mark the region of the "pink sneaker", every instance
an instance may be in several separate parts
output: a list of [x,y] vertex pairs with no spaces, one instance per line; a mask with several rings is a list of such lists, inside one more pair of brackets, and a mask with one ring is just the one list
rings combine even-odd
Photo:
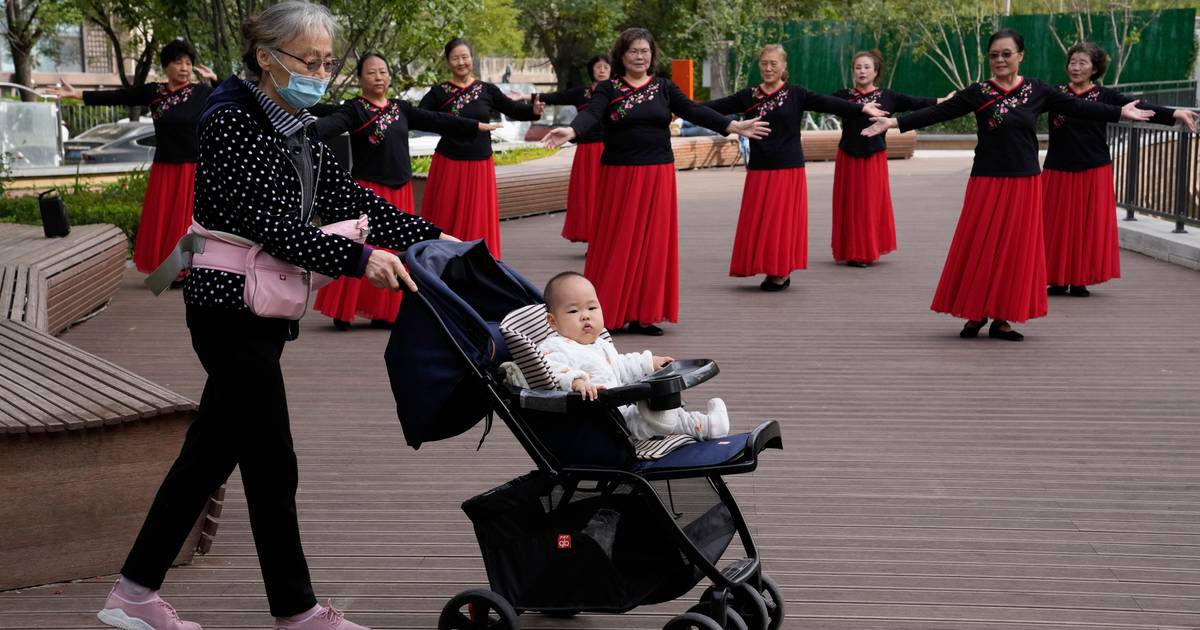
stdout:
[[110,626],[124,630],[203,630],[199,624],[181,620],[173,607],[153,593],[147,601],[139,602],[130,601],[117,593],[115,586],[108,596],[103,609],[96,615],[100,621]]
[[371,630],[367,627],[348,621],[345,617],[343,612],[332,607],[332,602],[327,599],[327,606],[316,605],[313,610],[289,619],[276,618],[275,625],[275,630]]

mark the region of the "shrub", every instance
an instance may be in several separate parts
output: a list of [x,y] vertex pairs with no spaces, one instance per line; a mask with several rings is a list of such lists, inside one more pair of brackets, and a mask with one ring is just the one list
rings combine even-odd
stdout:
[[[104,185],[100,190],[88,190],[76,185],[73,191],[60,189],[72,225],[83,225],[101,223],[112,224],[123,230],[131,243],[135,238],[147,182],[146,171],[135,171],[124,176],[118,181]],[[36,225],[42,223],[37,198],[34,194],[18,197],[0,197],[0,222]]]

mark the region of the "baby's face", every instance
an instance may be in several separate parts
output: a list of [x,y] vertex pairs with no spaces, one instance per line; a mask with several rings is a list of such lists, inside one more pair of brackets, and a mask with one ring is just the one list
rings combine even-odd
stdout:
[[556,332],[564,337],[585,345],[594,343],[604,328],[603,313],[593,285],[586,279],[579,277],[571,277],[561,282],[556,289],[555,308],[549,312],[549,323]]

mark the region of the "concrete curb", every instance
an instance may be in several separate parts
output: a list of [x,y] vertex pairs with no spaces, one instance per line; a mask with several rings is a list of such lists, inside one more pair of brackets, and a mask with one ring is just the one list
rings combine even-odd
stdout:
[[1200,272],[1200,228],[1192,227],[1185,234],[1177,234],[1173,232],[1175,225],[1173,221],[1167,221],[1149,215],[1137,214],[1137,221],[1125,221],[1126,209],[1118,206],[1117,211],[1120,247]]

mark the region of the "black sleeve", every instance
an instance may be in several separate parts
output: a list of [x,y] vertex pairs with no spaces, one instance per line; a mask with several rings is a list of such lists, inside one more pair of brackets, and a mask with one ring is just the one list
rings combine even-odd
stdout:
[[473,138],[479,131],[478,121],[472,118],[456,116],[438,111],[431,111],[414,107],[406,101],[400,101],[400,107],[407,119],[409,128],[468,139]]
[[609,102],[613,96],[611,82],[607,81],[598,86],[588,103],[579,109],[577,116],[569,125],[576,133],[577,138],[582,136],[592,130],[595,126],[600,124]]
[[724,115],[736,114],[740,114],[744,113],[747,107],[748,98],[750,90],[746,89],[722,98],[706,101],[699,104]]
[[540,119],[540,115],[535,114],[533,110],[533,106],[531,102],[520,102],[509,98],[496,86],[489,83],[486,88],[490,91],[492,107],[505,115],[512,120],[535,121]]
[[[1175,122],[1174,115],[1174,109],[1154,105],[1141,101],[1138,105],[1138,109],[1146,109],[1154,111],[1154,117],[1148,122],[1168,126],[1173,126]],[[1116,106],[1121,107],[1135,99],[1127,95],[1116,90],[1102,88],[1104,97],[1103,101]]]
[[859,104],[852,103],[845,99],[809,91],[801,87],[797,87],[802,105],[802,109],[817,112],[837,115],[843,117],[861,115],[863,107]]
[[729,120],[721,114],[688,98],[674,82],[667,79],[661,79],[665,85],[670,111],[679,117],[709,129],[721,135],[725,135],[730,124]]
[[545,93],[537,94],[539,100],[543,103],[550,105],[578,105],[581,101],[586,88],[579,87],[559,92]]
[[930,106],[898,118],[898,129],[903,132],[958,118],[973,112],[976,106],[975,99],[971,97],[978,89],[969,88],[957,91],[953,97],[941,103]]
[[1107,122],[1118,122],[1121,118],[1121,108],[1116,106],[1098,102],[1092,102],[1063,93],[1051,88],[1046,88],[1046,94],[1043,109],[1055,113],[1074,117]]
[[895,104],[893,113],[915,111],[936,105],[938,100],[934,98],[911,96],[903,93],[893,92],[892,94]]
[[421,109],[431,111],[440,111],[440,104],[438,98],[436,86],[432,86],[421,99],[418,106]]
[[319,103],[306,108],[305,109],[311,114],[319,118],[329,116],[350,101],[343,101],[342,105],[331,103]]
[[317,115],[313,108],[309,108],[309,112],[321,117],[313,124],[318,138],[323,141],[350,131],[363,123],[353,101],[346,101],[340,106],[330,106],[324,105],[320,106],[325,113]]
[[135,87],[110,90],[88,91],[83,92],[84,105],[148,106],[158,93],[159,85],[155,83],[149,83]]

